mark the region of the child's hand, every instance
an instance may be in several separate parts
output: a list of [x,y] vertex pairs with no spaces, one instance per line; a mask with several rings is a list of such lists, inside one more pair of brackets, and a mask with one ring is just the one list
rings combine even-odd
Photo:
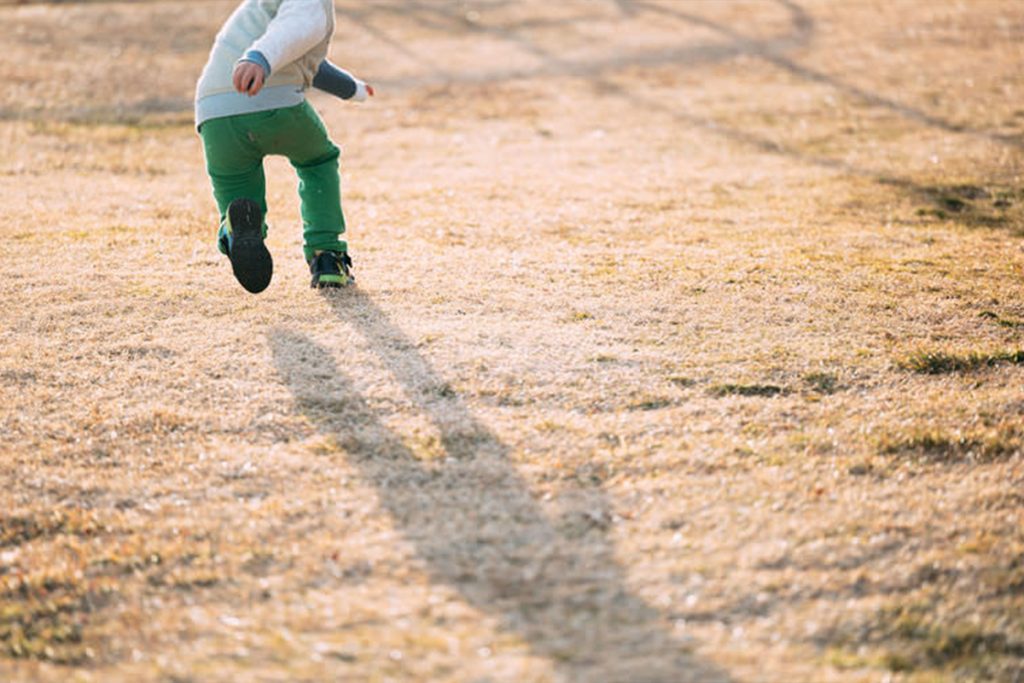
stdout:
[[233,85],[238,92],[254,96],[261,90],[264,85],[265,79],[265,73],[263,67],[253,62],[245,61],[241,61],[236,64],[233,74]]
[[356,90],[350,99],[356,102],[363,102],[375,95],[375,90],[373,86],[358,79],[354,79],[356,83]]

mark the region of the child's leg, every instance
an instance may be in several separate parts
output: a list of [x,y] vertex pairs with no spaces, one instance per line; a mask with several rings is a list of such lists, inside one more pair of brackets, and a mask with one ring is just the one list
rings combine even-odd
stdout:
[[202,124],[200,135],[203,141],[208,173],[213,187],[213,194],[223,222],[228,206],[233,200],[242,198],[254,200],[266,216],[267,207],[265,198],[266,186],[263,164],[263,153],[248,139],[236,120],[245,117],[227,117],[207,121]]
[[341,237],[346,229],[344,217],[341,205],[338,154],[336,147],[333,156],[317,158],[305,164],[293,162],[299,179],[298,191],[301,199],[301,210],[304,227],[304,254],[309,261],[317,251],[347,251],[347,244]]
[[263,119],[265,115],[244,115],[214,119],[203,123],[200,134],[203,139],[208,171],[221,218],[217,247],[229,258],[235,278],[250,293],[259,293],[266,289],[272,279],[273,259],[265,244],[266,224],[265,176],[262,162],[264,155],[252,130],[252,123]]
[[331,141],[320,118],[308,103],[277,111],[272,133],[260,139],[267,153],[284,155],[289,158],[299,177],[299,193],[301,201],[301,213],[304,225],[304,250],[307,260],[311,260],[315,251],[347,251],[347,244],[341,237],[345,231],[345,222],[341,204],[338,164],[339,150]]

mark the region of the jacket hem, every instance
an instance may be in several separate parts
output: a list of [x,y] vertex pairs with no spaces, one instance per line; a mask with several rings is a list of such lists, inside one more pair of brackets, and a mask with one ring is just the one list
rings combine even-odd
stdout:
[[283,86],[266,87],[254,96],[232,91],[204,96],[195,101],[195,118],[197,129],[207,120],[295,106],[305,101],[304,88],[296,85],[281,85]]

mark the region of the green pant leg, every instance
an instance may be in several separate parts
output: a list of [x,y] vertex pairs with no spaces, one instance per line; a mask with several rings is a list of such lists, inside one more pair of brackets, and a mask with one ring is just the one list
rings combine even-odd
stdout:
[[199,131],[203,141],[207,170],[213,189],[213,193],[222,221],[229,205],[234,199],[247,198],[257,202],[266,216],[267,209],[265,176],[263,165],[263,154],[245,135],[245,130],[238,120],[246,117],[225,117],[204,122]]
[[346,251],[348,245],[341,238],[346,228],[341,201],[338,164],[339,150],[331,141],[324,125],[312,106],[305,102],[294,107],[277,110],[274,117],[268,118],[257,136],[260,145],[266,153],[286,156],[296,170],[299,180],[298,190],[301,202],[301,213],[304,226],[304,252],[307,259],[311,259],[314,252],[323,250]]
[[338,157],[340,152],[336,151],[326,157],[304,164],[292,162],[299,177],[298,191],[301,199],[301,211],[304,227],[304,251],[308,261],[316,251],[347,251],[347,244],[341,237],[346,229],[345,221],[341,205],[339,168]]

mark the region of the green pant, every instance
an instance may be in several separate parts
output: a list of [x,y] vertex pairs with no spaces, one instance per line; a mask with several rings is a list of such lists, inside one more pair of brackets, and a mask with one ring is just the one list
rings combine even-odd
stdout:
[[200,133],[204,146],[208,174],[212,180],[213,192],[223,221],[229,204],[235,199],[246,198],[257,202],[266,214],[267,210],[263,158],[269,155],[286,156],[296,170],[299,180],[298,192],[301,200],[301,214],[304,226],[304,252],[308,261],[314,252],[323,250],[346,251],[348,246],[340,237],[346,229],[341,204],[338,164],[339,149],[332,143],[320,118],[307,101],[298,106],[208,120],[201,125]]

